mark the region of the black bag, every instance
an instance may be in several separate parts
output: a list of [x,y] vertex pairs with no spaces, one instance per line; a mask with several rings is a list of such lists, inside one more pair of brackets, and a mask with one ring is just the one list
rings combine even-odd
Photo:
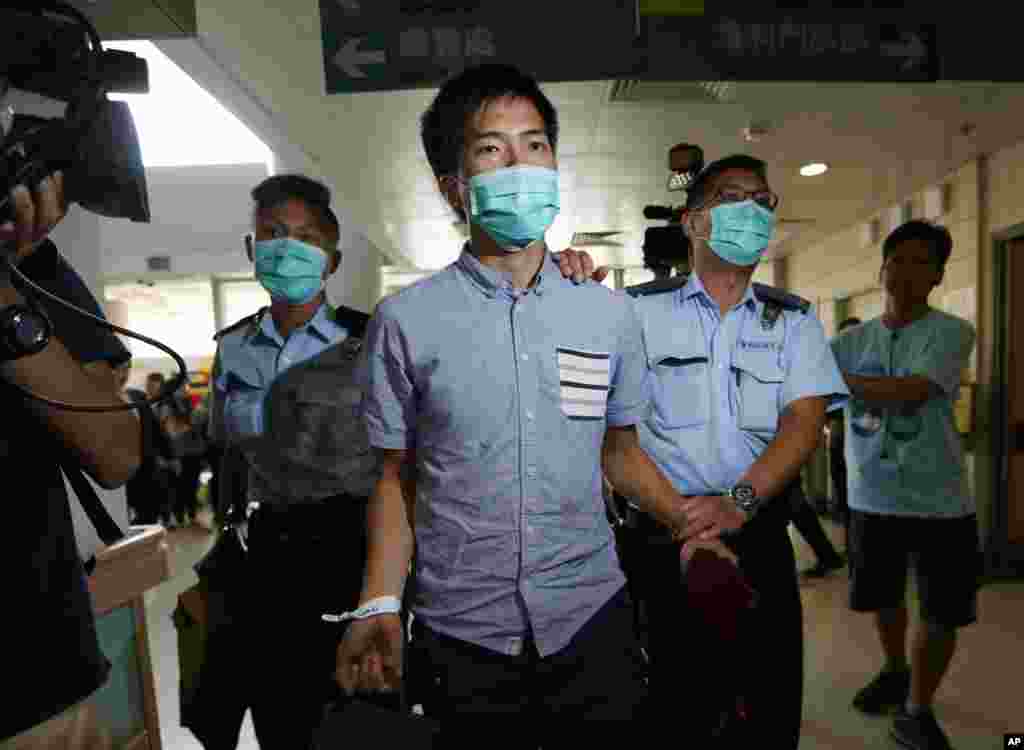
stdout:
[[248,703],[245,694],[244,668],[251,658],[246,651],[238,629],[245,597],[247,553],[235,529],[225,524],[211,550],[194,566],[200,582],[178,596],[178,604],[172,616],[178,635],[180,725],[190,730],[205,748],[235,747]]

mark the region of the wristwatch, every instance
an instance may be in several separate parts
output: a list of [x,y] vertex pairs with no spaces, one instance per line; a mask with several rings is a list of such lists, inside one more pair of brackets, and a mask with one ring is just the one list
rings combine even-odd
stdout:
[[43,350],[49,342],[52,331],[52,325],[48,317],[41,310],[22,304],[16,304],[0,309],[0,361],[8,361],[35,354]]
[[738,509],[745,513],[749,521],[755,515],[762,502],[762,498],[758,497],[752,485],[748,482],[739,482],[734,487],[729,490],[728,494],[734,501]]

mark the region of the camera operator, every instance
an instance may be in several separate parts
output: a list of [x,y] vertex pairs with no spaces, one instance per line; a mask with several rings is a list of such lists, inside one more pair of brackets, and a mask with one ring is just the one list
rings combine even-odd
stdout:
[[[89,697],[103,684],[111,667],[100,650],[84,570],[75,541],[69,505],[59,467],[62,461],[80,467],[102,487],[115,488],[127,482],[141,461],[141,430],[135,411],[91,412],[60,410],[29,401],[14,385],[54,400],[84,405],[117,404],[121,399],[114,367],[129,358],[128,352],[114,334],[79,316],[46,310],[54,326],[49,338],[44,317],[12,279],[6,261],[18,266],[21,273],[76,304],[94,300],[82,281],[45,237],[65,215],[62,174],[58,172],[42,180],[32,191],[20,185],[11,192],[12,220],[0,226],[0,322],[0,462],[11,486],[25,488],[8,493],[8,517],[15,520],[2,546],[0,564],[9,587],[4,595],[12,605],[5,620],[2,641],[14,647],[4,681],[12,687],[0,712],[0,750],[52,747],[88,749],[107,747],[110,740],[88,704]],[[0,81],[0,100],[7,93],[6,81]]]

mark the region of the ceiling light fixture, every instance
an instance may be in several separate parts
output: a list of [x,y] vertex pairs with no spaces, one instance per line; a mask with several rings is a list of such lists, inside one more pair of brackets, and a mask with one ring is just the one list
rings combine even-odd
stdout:
[[807,177],[820,175],[826,172],[829,168],[827,164],[821,163],[809,163],[800,168],[800,174]]

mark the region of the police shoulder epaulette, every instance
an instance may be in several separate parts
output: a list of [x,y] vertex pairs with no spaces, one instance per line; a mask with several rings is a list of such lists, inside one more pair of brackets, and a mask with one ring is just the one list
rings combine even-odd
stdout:
[[625,288],[626,293],[634,297],[645,296],[677,290],[685,286],[687,280],[687,276],[678,276],[665,279],[659,279]]
[[334,319],[337,324],[342,326],[348,331],[350,335],[356,338],[363,338],[370,316],[364,312],[343,306],[340,306],[334,310]]
[[758,283],[752,283],[753,291],[758,300],[766,304],[777,305],[783,309],[797,311],[806,314],[811,306],[811,302],[799,296],[778,288]]
[[265,307],[252,314],[243,318],[236,322],[215,333],[214,340],[218,340],[225,335],[233,332],[254,321],[259,319],[268,308]]

